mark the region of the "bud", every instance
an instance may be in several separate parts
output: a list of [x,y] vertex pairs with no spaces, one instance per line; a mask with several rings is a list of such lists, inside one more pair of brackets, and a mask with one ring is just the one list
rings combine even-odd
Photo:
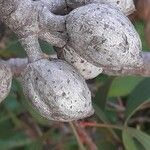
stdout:
[[12,78],[12,73],[10,68],[5,62],[1,61],[0,62],[0,103],[7,97],[9,93],[11,88]]
[[111,67],[111,69],[116,69],[118,70],[126,67],[130,68],[135,67],[139,67],[143,65],[143,59],[142,61],[141,51],[142,47],[140,38],[134,27],[127,17],[120,11],[111,5],[97,3],[95,4],[91,4],[84,6],[78,8],[72,11],[68,16],[66,22],[66,26],[69,38],[68,45],[72,47],[78,54],[89,62],[99,67]]
[[24,92],[27,97],[31,102],[34,108],[35,108],[39,111],[42,116],[50,120],[61,121],[66,121],[64,122],[81,119],[85,117],[87,117],[93,114],[94,112],[91,102],[91,94],[89,90],[85,81],[81,75],[77,73],[75,69],[70,65],[64,61],[56,59],[54,59],[50,61],[46,59],[41,59],[41,60],[28,64],[26,68],[22,74],[22,84]]

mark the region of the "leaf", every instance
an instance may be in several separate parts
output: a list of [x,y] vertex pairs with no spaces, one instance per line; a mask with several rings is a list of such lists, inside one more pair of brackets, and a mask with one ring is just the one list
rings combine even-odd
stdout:
[[31,150],[43,150],[43,143],[37,140],[37,141],[34,142],[26,146],[26,149]]
[[142,49],[145,50],[149,50],[149,46],[148,45],[147,40],[145,40],[145,35],[143,31],[144,31],[144,23],[140,21],[141,22],[135,22],[135,27],[137,31],[138,32],[142,42]]
[[98,147],[99,150],[116,150],[115,144],[113,144],[109,141],[104,140],[106,141],[104,141],[100,140],[102,141],[98,141],[98,143],[96,143]]
[[105,107],[107,101],[108,93],[110,88],[110,84],[111,85],[113,80],[114,80],[115,77],[109,77],[104,83],[103,85],[99,87],[96,93],[95,100],[94,102],[98,105],[96,106],[98,106],[102,109],[103,109],[104,111]]
[[[110,121],[109,120],[103,111],[104,110],[102,110],[95,104],[93,104],[93,106],[95,110],[96,115],[97,115],[102,122],[106,124],[110,124]],[[107,129],[117,141],[121,141],[120,140],[118,136],[114,130],[110,128],[107,128]]]
[[9,55],[20,57],[25,57],[26,55],[25,50],[24,52],[24,48],[23,48],[18,40],[19,39],[13,39],[15,40],[11,40],[7,43],[7,47],[3,50],[1,51],[4,51],[5,54],[6,52],[9,53],[11,54]]
[[0,123],[0,139],[9,138],[13,136],[15,136],[13,135],[17,133],[13,131],[14,127],[14,126],[10,120],[6,120]]
[[62,150],[71,150],[69,149],[73,150],[77,150],[78,149],[78,145],[74,136],[73,136],[68,139],[68,143],[67,141],[66,143],[62,145]]
[[53,49],[52,45],[51,45],[48,43],[44,41],[39,40],[41,48],[43,51],[44,52],[50,54],[50,53],[54,53],[54,49]]
[[127,100],[127,105],[125,113],[126,113],[126,124],[127,122],[134,113],[144,104],[148,102],[150,102],[150,78],[146,78],[148,79],[145,79],[138,84],[138,85],[133,91],[129,97],[128,102]]
[[22,132],[18,131],[14,131],[6,137],[0,138],[0,148],[1,150],[16,149],[16,148],[31,144],[31,143],[35,141],[31,139],[26,137],[26,135]]
[[137,85],[142,79],[143,81],[143,78],[141,77],[134,77],[130,76],[132,77],[118,77],[114,79],[109,90],[108,96],[110,97],[114,97],[123,96],[127,95],[132,92],[132,91]]
[[124,145],[126,149],[127,150],[137,150],[137,148],[132,137],[128,131],[129,130],[124,129],[122,135]]
[[150,136],[143,132],[139,130],[131,128],[129,128],[127,129],[130,134],[141,143],[141,144],[145,149],[146,150],[150,150]]
[[23,110],[22,105],[21,107],[20,102],[19,104],[16,98],[16,97],[9,95],[5,100],[3,104],[4,104],[5,107],[11,111],[15,112],[17,114],[21,113]]
[[0,147],[2,150],[6,150],[15,148],[24,146],[31,143],[33,141],[31,139],[27,139],[13,140],[12,139],[6,140],[0,139]]

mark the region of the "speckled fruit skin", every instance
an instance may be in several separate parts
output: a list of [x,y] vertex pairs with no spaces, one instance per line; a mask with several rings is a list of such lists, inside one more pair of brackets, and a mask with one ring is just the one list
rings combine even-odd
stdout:
[[63,58],[70,64],[75,67],[78,71],[86,80],[95,78],[97,76],[102,73],[103,69],[99,67],[97,67],[92,64],[88,62],[84,59],[80,57],[81,56],[77,54],[72,47],[66,46],[65,48],[64,46],[63,53]]
[[71,8],[75,8],[74,9],[80,6],[80,4],[83,5],[93,3],[104,3],[114,6],[122,11],[125,15],[129,15],[130,14],[135,10],[135,6],[133,0],[85,0],[85,2],[82,0],[82,2],[81,4],[81,0],[66,0],[66,1],[69,7],[70,6]]
[[73,67],[64,61],[56,59],[54,59],[50,61],[46,59],[41,59],[41,60],[28,64],[28,65],[22,74],[22,82],[23,90],[28,99],[32,102],[33,106],[38,110],[43,117],[45,117],[50,120],[61,121],[68,122],[69,121],[81,119],[85,117],[87,117],[93,114],[94,112],[91,102],[91,94],[83,77],[79,74],[77,72]]
[[[107,3],[117,7],[118,8],[126,15],[128,15],[132,13],[135,9],[134,3],[133,0],[101,0],[101,2]],[[99,2],[99,0],[96,0],[96,2]]]
[[2,61],[0,63],[0,103],[7,97],[10,91],[12,80],[12,73],[10,68],[7,64]]
[[134,27],[127,17],[120,11],[111,5],[103,4],[95,3],[97,4],[91,4],[84,6],[78,8],[74,10],[67,16],[66,25],[67,31],[70,38],[68,45],[72,47],[78,54],[89,62],[99,67],[110,67],[115,70],[119,70],[126,67],[130,68],[135,67],[139,67],[143,65],[143,59],[142,61],[141,51],[142,47],[140,38]]

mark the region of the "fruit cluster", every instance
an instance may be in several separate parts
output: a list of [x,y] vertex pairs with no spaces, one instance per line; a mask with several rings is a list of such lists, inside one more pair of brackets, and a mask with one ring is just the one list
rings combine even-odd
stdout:
[[[21,74],[21,82],[24,93],[30,101],[34,108],[38,110],[42,116],[47,118],[47,119],[59,121],[68,121],[77,120],[92,115],[94,112],[91,100],[91,94],[85,80],[87,79],[91,79],[97,76],[102,72],[104,68],[108,68],[112,70],[119,70],[126,68],[139,67],[143,65],[143,60],[141,54],[141,41],[133,25],[126,16],[132,10],[133,4],[131,1],[127,4],[120,0],[109,0],[105,1],[101,0],[95,0],[94,2],[75,8],[67,14],[62,16],[52,14],[46,6],[41,6],[39,1],[24,0],[20,0],[18,7],[12,5],[10,11],[14,12],[9,16],[7,11],[7,17],[3,17],[2,21],[6,23],[18,36],[27,53],[29,62],[28,64]],[[46,25],[49,29],[50,39],[46,40],[51,44],[60,48],[61,54],[61,59],[55,58],[45,58],[39,45],[38,38],[48,36],[46,30],[43,35],[43,32],[46,28]],[[0,102],[4,99],[9,92],[12,75],[8,65],[7,68],[4,64],[0,64]],[[2,12],[5,16],[6,11],[3,6]],[[63,40],[64,36],[59,36],[62,34],[66,36],[68,40]],[[53,39],[53,35],[57,38],[57,42]],[[28,13],[32,10],[32,14]],[[7,2],[3,4],[6,5]]]

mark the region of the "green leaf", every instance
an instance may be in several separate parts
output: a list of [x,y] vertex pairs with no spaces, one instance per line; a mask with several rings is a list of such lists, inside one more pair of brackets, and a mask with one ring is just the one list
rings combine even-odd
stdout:
[[[110,141],[107,141],[105,140],[105,141],[103,141],[101,140],[101,141],[98,141],[98,143],[96,143],[98,147],[99,150],[116,150],[116,147],[115,144],[113,144]],[[101,141],[102,141],[102,142]]]
[[137,150],[137,148],[132,137],[128,131],[129,130],[124,129],[122,135],[124,145],[126,149],[127,150]]
[[26,54],[23,47],[21,46],[20,42],[16,39],[12,40],[11,40],[7,43],[7,47],[3,50],[1,50],[5,52],[3,53],[10,53],[11,56],[24,57],[26,56]]
[[62,150],[77,150],[78,149],[78,145],[76,141],[76,139],[73,135],[71,138],[70,136],[68,140],[64,145],[63,143]]
[[137,141],[141,143],[141,144],[145,149],[146,150],[150,150],[150,136],[143,132],[142,131],[131,128],[129,128],[127,129],[130,134],[136,139],[139,140]]
[[98,106],[102,109],[103,109],[104,111],[107,100],[108,94],[110,88],[110,84],[111,85],[113,80],[114,80],[115,77],[109,77],[109,79],[108,77],[106,81],[103,82],[105,83],[101,84],[103,85],[99,87],[96,93],[95,100],[94,101],[97,105]]
[[[31,144],[33,141],[34,143],[34,140],[26,137],[26,136],[23,132],[17,131],[13,131],[12,133],[11,131],[9,135],[8,133],[8,136],[0,138],[0,149],[2,150],[15,149],[19,147],[23,147],[23,146]],[[6,130],[5,132],[7,132]]]
[[145,79],[138,84],[138,85],[133,91],[129,97],[128,101],[127,102],[126,113],[125,111],[126,115],[126,124],[127,122],[134,113],[144,104],[148,102],[150,102],[150,78],[146,78],[148,79]]
[[39,40],[41,48],[45,54],[46,53],[49,54],[54,53],[54,49],[53,49],[52,45],[51,45],[48,43],[44,41]]
[[134,77],[130,76],[132,77],[118,77],[114,79],[109,90],[108,96],[110,97],[114,97],[123,96],[127,95],[132,92],[132,91],[137,85],[142,79],[143,81],[143,78],[141,77]]
[[[98,117],[102,122],[106,124],[110,124],[110,121],[109,120],[103,111],[104,110],[102,110],[95,104],[93,104],[93,106],[95,110],[95,112]],[[107,129],[111,134],[117,141],[121,141],[120,140],[118,136],[114,130],[110,128],[107,128]]]
[[30,150],[43,150],[43,143],[37,140],[37,141],[34,142],[26,146],[25,149]]
[[135,27],[137,31],[139,34],[140,38],[142,42],[142,49],[145,50],[149,50],[150,47],[148,45],[147,40],[145,40],[145,35],[143,31],[144,31],[144,23],[140,21],[141,22],[136,22],[135,25]]
[[29,139],[12,140],[13,139],[6,140],[0,139],[0,147],[2,150],[6,150],[15,148],[24,146],[31,143],[33,141]]

